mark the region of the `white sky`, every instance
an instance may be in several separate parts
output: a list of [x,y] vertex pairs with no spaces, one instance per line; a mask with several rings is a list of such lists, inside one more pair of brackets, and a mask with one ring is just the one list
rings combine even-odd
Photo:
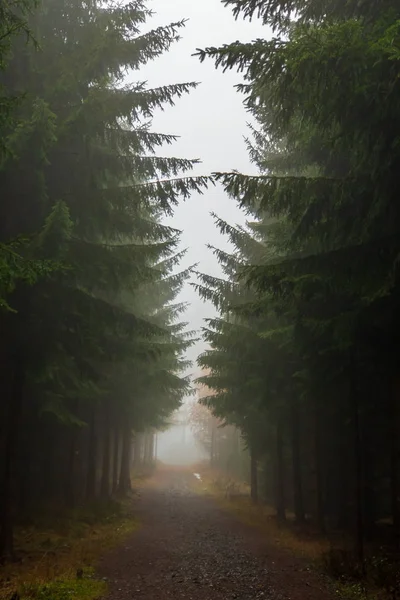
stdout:
[[[185,19],[190,19],[181,34],[182,38],[170,51],[140,70],[139,79],[146,79],[150,87],[193,81],[202,82],[198,88],[177,102],[176,106],[156,114],[153,123],[153,131],[176,134],[182,136],[176,144],[164,150],[163,154],[185,158],[199,158],[203,163],[196,169],[195,174],[208,174],[214,171],[229,171],[233,169],[248,173],[255,172],[250,164],[243,138],[248,133],[246,125],[249,118],[242,105],[242,96],[232,87],[242,80],[236,72],[217,71],[210,59],[201,65],[197,58],[190,56],[199,48],[221,45],[239,40],[245,42],[261,37],[270,38],[270,31],[258,21],[235,21],[229,9],[224,7],[219,0],[149,0],[148,6],[155,14],[149,25],[154,27]],[[182,248],[189,248],[181,268],[199,262],[198,270],[220,277],[221,272],[216,259],[206,247],[207,242],[222,249],[228,245],[214,225],[209,213],[213,211],[231,224],[244,223],[245,216],[220,188],[210,188],[203,196],[195,195],[177,208],[171,224],[182,231]],[[178,301],[191,302],[185,316],[191,329],[201,330],[203,319],[214,315],[216,310],[210,305],[202,302],[193,288],[187,284]],[[206,346],[202,341],[188,351],[188,356],[193,362]],[[195,364],[191,372],[198,371]]]

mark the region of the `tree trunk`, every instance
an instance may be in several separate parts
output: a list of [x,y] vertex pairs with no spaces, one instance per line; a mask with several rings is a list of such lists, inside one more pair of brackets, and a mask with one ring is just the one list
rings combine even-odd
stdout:
[[302,523],[305,521],[305,517],[303,493],[300,448],[301,450],[300,437],[300,432],[299,413],[296,398],[292,397],[291,399],[292,443],[292,455],[293,477],[294,507],[295,517],[297,522]]
[[356,471],[355,476],[355,494],[356,514],[355,539],[356,553],[360,562],[364,563],[364,521],[363,498],[363,465],[362,454],[361,433],[359,409],[358,387],[357,383],[356,364],[353,351],[350,358],[350,398],[353,414],[354,450]]
[[216,465],[216,460],[215,456],[216,452],[215,445],[216,447],[216,441],[215,426],[213,420],[211,422],[211,442],[210,459],[210,463],[212,467]]
[[315,421],[314,427],[315,443],[315,457],[316,479],[316,519],[318,528],[321,534],[325,534],[325,521],[324,498],[323,473],[322,449],[321,436],[322,430],[321,413],[318,396],[314,399]]
[[77,439],[75,455],[76,455],[75,468],[75,494],[76,502],[81,503],[85,499],[86,485],[86,471],[87,465],[85,459],[87,456],[88,435],[87,434],[86,428],[80,428],[77,433]]
[[111,429],[109,405],[107,401],[104,413],[105,413],[104,432],[103,458],[102,465],[101,492],[101,496],[103,500],[109,499],[110,495],[110,478],[111,456]]
[[145,432],[144,437],[144,459],[143,461],[145,466],[149,466],[150,464],[150,442],[151,436],[149,432]]
[[91,416],[90,425],[89,439],[88,458],[87,477],[86,498],[89,500],[93,500],[96,496],[96,478],[97,456],[97,437],[96,426],[95,409],[93,408]]
[[9,556],[14,559],[13,528],[13,516],[12,512],[13,500],[12,485],[15,454],[18,442],[19,423],[22,410],[25,373],[21,357],[16,355],[15,361],[11,395],[10,393],[9,400],[7,424],[5,435],[4,470],[2,480],[2,490],[0,518],[0,557]]
[[[29,402],[23,402],[23,409],[20,416],[18,448],[19,446],[20,453],[19,465],[16,474],[18,487],[18,498],[17,509],[23,523],[30,524],[36,497],[37,499],[39,485],[34,476],[34,469],[37,459],[38,435],[39,424],[37,417],[38,407],[34,397],[30,396]],[[22,429],[24,433],[22,436]]]
[[[65,485],[64,489],[66,506],[70,508],[74,508],[76,499],[75,498],[75,478],[76,456],[77,450],[78,432],[76,426],[72,425],[68,433],[68,449],[67,466],[65,478]],[[78,401],[75,400],[72,404],[71,409],[73,413],[77,416],[78,412]]]
[[65,493],[66,505],[70,508],[74,508],[75,502],[75,488],[74,484],[75,480],[74,476],[75,474],[76,441],[77,434],[74,425],[69,433],[70,440],[68,458],[68,463],[66,476],[65,483]]
[[276,507],[277,517],[279,521],[285,521],[286,519],[285,487],[284,476],[284,465],[283,442],[283,419],[279,415],[276,430]]
[[390,436],[391,440],[390,449],[390,468],[391,490],[391,504],[393,523],[393,528],[394,538],[397,549],[400,549],[400,496],[399,473],[400,460],[399,427],[399,388],[400,390],[399,382],[396,380],[391,391],[391,409]]
[[258,464],[257,457],[256,453],[252,447],[250,450],[250,460],[251,482],[251,499],[254,504],[258,503]]
[[112,493],[114,494],[117,492],[118,486],[119,459],[120,434],[119,428],[115,424],[114,430],[113,453],[113,466],[112,489]]
[[120,470],[119,487],[119,491],[124,494],[131,490],[130,465],[131,451],[132,433],[130,424],[128,420],[124,426],[122,445],[121,465]]
[[154,462],[154,458],[155,440],[155,436],[154,432],[151,432],[150,435],[150,449],[149,453],[150,457],[150,463],[153,467]]
[[140,433],[136,433],[134,437],[134,469],[139,470],[141,466],[142,462],[142,436]]

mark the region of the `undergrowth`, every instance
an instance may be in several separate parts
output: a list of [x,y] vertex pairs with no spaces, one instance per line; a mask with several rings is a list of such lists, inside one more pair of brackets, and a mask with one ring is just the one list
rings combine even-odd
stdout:
[[400,572],[397,554],[389,553],[382,547],[378,553],[370,553],[361,563],[353,552],[340,549],[332,549],[321,558],[324,569],[337,583],[337,595],[344,600],[400,600]]
[[101,596],[104,591],[105,583],[94,579],[93,569],[104,553],[119,543],[138,526],[132,510],[132,498],[118,501],[113,500],[107,503],[97,503],[67,513],[48,511],[46,515],[37,518],[34,525],[16,528],[15,547],[18,561],[0,566],[0,600],[7,600],[14,594],[22,600],[93,600]]

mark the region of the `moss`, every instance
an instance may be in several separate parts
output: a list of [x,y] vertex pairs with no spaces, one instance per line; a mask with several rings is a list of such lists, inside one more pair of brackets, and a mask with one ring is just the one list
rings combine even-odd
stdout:
[[57,579],[51,582],[26,584],[20,587],[20,600],[95,600],[102,596],[106,590],[106,584],[93,578],[89,570],[80,578],[63,578]]

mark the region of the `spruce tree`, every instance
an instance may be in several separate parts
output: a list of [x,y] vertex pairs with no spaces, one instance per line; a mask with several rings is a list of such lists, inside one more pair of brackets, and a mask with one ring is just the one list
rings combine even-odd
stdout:
[[49,0],[36,9],[30,25],[39,47],[27,46],[22,38],[16,36],[2,82],[9,96],[24,93],[16,111],[20,126],[3,125],[3,134],[10,151],[2,165],[0,179],[3,201],[0,210],[0,242],[7,244],[23,235],[28,241],[29,257],[48,267],[46,277],[4,288],[7,302],[15,312],[0,316],[5,334],[1,341],[4,430],[0,433],[7,449],[2,479],[1,553],[12,554],[11,504],[17,516],[31,514],[44,505],[63,502],[71,506],[101,495],[105,498],[118,487],[124,492],[129,486],[131,433],[157,427],[178,406],[189,384],[180,374],[181,355],[191,340],[174,320],[181,312],[170,305],[188,275],[171,273],[181,255],[177,252],[178,232],[162,224],[162,215],[171,214],[178,201],[205,187],[206,179],[186,176],[197,160],[165,158],[156,153],[163,145],[173,143],[176,137],[151,131],[152,112],[178,99],[197,85],[189,82],[150,90],[142,80],[127,84],[126,73],[137,73],[142,65],[163,53],[178,39],[183,21],[140,34],[150,12],[141,0],[128,5],[73,2],[66,7]]
[[[261,171],[255,178],[237,173],[217,173],[228,194],[260,220],[255,231],[269,236],[275,256],[261,264],[252,260],[242,274],[257,300],[240,311],[266,315],[271,309],[289,330],[282,359],[291,389],[278,391],[287,409],[285,423],[299,412],[304,441],[299,445],[299,431],[292,431],[293,471],[303,471],[309,457],[316,467],[313,486],[306,476],[306,500],[322,530],[328,521],[356,529],[357,554],[362,558],[364,539],[373,532],[379,514],[391,503],[395,537],[398,537],[399,509],[396,497],[399,478],[397,396],[393,389],[397,376],[393,351],[397,343],[395,308],[398,296],[397,261],[399,239],[396,193],[398,176],[397,124],[399,54],[397,48],[399,10],[396,3],[316,1],[310,2],[240,1],[230,0],[225,3],[239,16],[251,17],[258,15],[278,32],[276,38],[246,44],[236,43],[198,52],[201,60],[211,56],[222,69],[237,68],[246,78],[239,90],[245,94],[245,104],[257,121],[254,142],[250,144],[250,155]],[[385,476],[391,479],[391,493],[384,487]],[[292,483],[299,490],[299,472]],[[385,104],[377,90],[385,90]]]

